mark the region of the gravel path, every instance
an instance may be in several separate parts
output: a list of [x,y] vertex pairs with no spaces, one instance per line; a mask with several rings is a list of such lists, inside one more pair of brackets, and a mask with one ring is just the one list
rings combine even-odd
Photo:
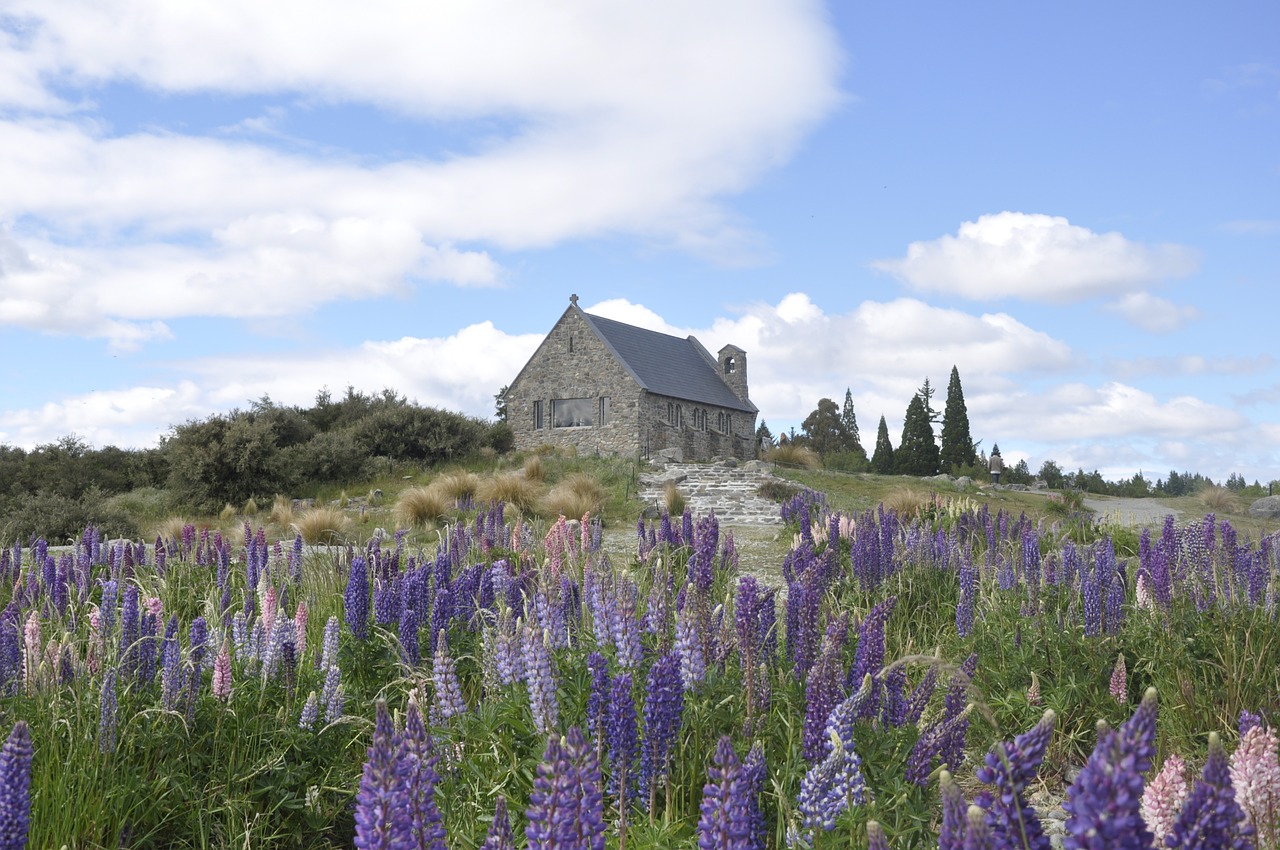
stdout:
[[1127,526],[1157,526],[1163,523],[1165,517],[1171,513],[1177,521],[1180,515],[1179,511],[1150,498],[1131,498],[1092,496],[1084,499],[1085,506],[1095,512],[1099,519]]

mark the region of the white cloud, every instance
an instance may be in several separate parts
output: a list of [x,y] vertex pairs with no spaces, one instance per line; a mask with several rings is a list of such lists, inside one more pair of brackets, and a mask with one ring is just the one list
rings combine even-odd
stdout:
[[[758,254],[757,242],[720,203],[789,157],[799,140],[841,100],[835,81],[841,60],[834,33],[818,3],[737,2],[616,4],[577,2],[426,4],[379,2],[353,16],[349,3],[239,0],[199,5],[140,0],[105,6],[73,0],[15,1],[8,13],[23,35],[2,30],[0,105],[26,108],[0,121],[0,222],[23,222],[19,236],[44,261],[1,322],[50,321],[52,329],[73,330],[83,323],[55,318],[69,285],[91,290],[83,305],[119,322],[225,313],[205,292],[211,287],[278,292],[255,309],[267,314],[286,302],[377,297],[420,277],[471,286],[499,284],[505,275],[485,248],[522,249],[599,235],[628,234],[731,262]],[[462,119],[482,119],[488,138],[460,131],[460,150],[418,149],[379,162],[334,150],[327,139],[296,145],[281,102],[309,110],[339,109],[349,102],[389,110],[424,131]],[[230,136],[198,137],[163,122],[165,97],[258,95]],[[138,109],[158,104],[152,130],[111,132],[112,116],[87,103],[67,118],[64,102],[108,85],[135,90]]]
[[978,300],[1009,298],[1060,303],[1138,290],[1152,283],[1193,273],[1198,265],[1194,253],[1185,247],[1169,244],[1150,246],[1128,240],[1117,232],[1099,234],[1060,217],[1006,211],[963,223],[956,234],[910,244],[905,258],[876,261],[872,267],[888,272],[917,290],[940,292]]
[[1166,333],[1174,331],[1199,318],[1200,314],[1198,309],[1185,305],[1177,305],[1165,299],[1143,292],[1135,292],[1126,295],[1106,305],[1105,309],[1118,315],[1136,326],[1153,333]]

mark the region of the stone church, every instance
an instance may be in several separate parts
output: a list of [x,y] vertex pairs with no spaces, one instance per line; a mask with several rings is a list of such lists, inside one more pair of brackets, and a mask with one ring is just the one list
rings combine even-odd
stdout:
[[680,338],[586,313],[578,307],[577,295],[506,391],[507,420],[514,432],[517,450],[532,450],[544,445],[573,448],[580,454],[651,456],[662,449],[678,449],[685,461],[706,461],[715,457],[754,458],[757,409],[748,396],[746,352],[734,345],[725,345],[714,358],[694,337]]

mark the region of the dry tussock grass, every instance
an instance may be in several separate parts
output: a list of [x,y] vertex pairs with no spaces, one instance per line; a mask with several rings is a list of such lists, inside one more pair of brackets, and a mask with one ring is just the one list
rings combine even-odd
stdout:
[[350,520],[344,511],[335,506],[322,506],[310,509],[301,514],[292,525],[293,530],[302,537],[305,543],[313,545],[321,544],[328,545],[341,543],[350,524]]
[[237,515],[237,511],[235,507],[229,503],[224,506],[219,515],[220,519],[225,522],[234,519]]
[[687,505],[687,498],[683,492],[681,492],[674,482],[668,481],[665,487],[663,499],[664,505],[669,515],[673,517],[682,516]]
[[246,516],[256,516],[259,510],[258,502],[251,496],[245,503],[242,509],[242,513]]
[[545,471],[541,456],[536,454],[528,457],[524,462],[522,472],[523,476],[530,481],[536,481],[540,482],[545,480]]
[[271,522],[282,528],[288,528],[294,523],[294,513],[291,500],[283,495],[277,494],[274,499],[269,517]]
[[1209,511],[1216,513],[1233,513],[1239,511],[1239,500],[1237,494],[1228,488],[1214,485],[1210,485],[1201,489],[1198,495],[1201,504]]
[[441,474],[429,485],[447,496],[454,501],[473,499],[476,495],[482,480],[474,473],[463,470],[454,470]]
[[906,487],[899,487],[888,494],[884,500],[884,504],[887,509],[892,509],[900,518],[909,519],[917,517],[921,511],[931,500],[928,494]]
[[584,473],[574,473],[561,480],[548,494],[545,501],[547,513],[551,515],[562,515],[572,518],[579,518],[588,513],[599,514],[605,498],[605,489],[592,477]]
[[771,448],[765,455],[764,459],[770,462],[812,470],[817,470],[822,468],[821,460],[818,454],[807,446],[788,445]]
[[526,515],[536,513],[544,491],[538,480],[531,479],[520,473],[508,472],[482,481],[478,494],[479,500],[485,502],[500,501]]
[[405,489],[398,496],[393,513],[398,523],[403,527],[423,527],[428,526],[448,516],[455,506],[455,500],[434,484],[426,487],[418,486]]
[[153,532],[153,537],[159,537],[166,541],[181,541],[183,528],[190,523],[186,518],[177,516],[171,516],[163,520],[154,527]]

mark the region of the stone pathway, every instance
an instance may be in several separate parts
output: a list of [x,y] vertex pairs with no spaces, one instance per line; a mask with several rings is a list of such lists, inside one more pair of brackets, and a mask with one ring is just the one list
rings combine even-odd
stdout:
[[669,463],[651,472],[641,474],[639,498],[647,506],[662,507],[667,482],[674,482],[696,517],[714,511],[722,525],[782,526],[778,503],[756,495],[760,485],[773,478],[771,465],[760,461],[723,461],[709,464]]

